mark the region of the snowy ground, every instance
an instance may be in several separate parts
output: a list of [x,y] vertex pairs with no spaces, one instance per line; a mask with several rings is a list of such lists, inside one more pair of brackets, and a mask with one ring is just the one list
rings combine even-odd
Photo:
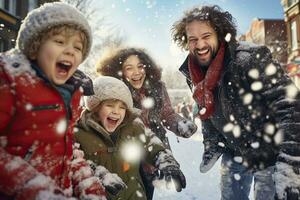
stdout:
[[215,200],[220,199],[219,181],[220,179],[219,171],[220,167],[220,161],[215,165],[212,170],[205,174],[200,173],[199,168],[201,157],[203,150],[201,131],[199,129],[196,134],[191,138],[188,139],[178,138],[179,142],[178,144],[177,139],[171,132],[168,135],[173,153],[175,157],[180,164],[182,170],[186,177],[187,182],[187,186],[182,192],[178,193],[174,191],[169,191],[160,189],[156,189],[153,200]]
[[[196,123],[199,127],[197,132],[190,139],[177,138],[170,132],[169,131],[168,136],[174,156],[180,164],[182,170],[185,175],[187,182],[187,187],[179,193],[172,191],[160,189],[155,189],[154,197],[153,200],[220,200],[220,189],[219,185],[220,179],[220,159],[210,171],[204,174],[200,173],[199,166],[201,161],[201,157],[203,150],[202,137],[200,127],[200,122],[196,119]],[[250,199],[254,199],[253,198],[252,188],[250,195]],[[178,143],[177,139],[180,141]]]

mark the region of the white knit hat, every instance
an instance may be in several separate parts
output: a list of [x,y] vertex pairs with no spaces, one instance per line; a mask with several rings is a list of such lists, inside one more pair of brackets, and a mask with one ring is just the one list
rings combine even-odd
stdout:
[[87,45],[86,52],[83,52],[83,60],[86,58],[91,48],[92,40],[91,29],[85,17],[79,10],[72,6],[68,4],[61,2],[55,2],[51,3],[46,3],[41,6],[40,7],[29,12],[25,19],[24,19],[20,28],[18,34],[16,42],[16,48],[20,50],[24,53],[24,52],[28,51],[29,44],[43,31],[51,28],[58,25],[72,25],[76,27],[85,33],[87,40]]
[[86,108],[90,111],[91,111],[99,105],[102,101],[110,99],[116,99],[121,101],[125,103],[129,111],[134,114],[139,114],[139,110],[133,107],[133,101],[131,93],[129,89],[125,83],[118,79],[113,77],[107,76],[101,76],[93,80],[93,86],[94,92],[95,94],[91,96],[85,96],[84,99]]

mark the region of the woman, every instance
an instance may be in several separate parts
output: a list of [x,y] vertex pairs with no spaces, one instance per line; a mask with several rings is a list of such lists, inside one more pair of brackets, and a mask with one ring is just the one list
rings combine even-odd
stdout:
[[[141,118],[147,128],[148,126],[161,140],[164,144],[166,148],[170,149],[170,147],[166,133],[165,127],[177,135],[181,137],[187,138],[193,135],[197,131],[197,126],[192,122],[182,117],[172,109],[171,104],[165,85],[161,79],[161,69],[157,66],[153,60],[143,49],[133,48],[123,48],[115,51],[106,57],[101,59],[97,66],[97,72],[105,76],[112,76],[125,82],[129,88],[133,96],[134,106],[142,110]],[[143,165],[143,171],[146,175],[147,183],[144,181],[147,186],[147,195],[148,199],[152,199],[153,191],[153,186],[149,183],[153,173]]]

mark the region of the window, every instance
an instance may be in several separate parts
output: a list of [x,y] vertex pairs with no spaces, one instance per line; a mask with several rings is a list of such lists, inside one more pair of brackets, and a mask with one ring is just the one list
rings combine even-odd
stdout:
[[298,44],[297,39],[298,41],[297,36],[297,25],[296,21],[293,21],[291,24],[291,46],[292,50],[294,50],[298,48]]
[[5,9],[5,0],[0,0],[0,8]]
[[288,7],[294,4],[294,2],[295,4],[297,0],[288,0]]
[[38,4],[37,6],[37,0],[29,0],[28,3],[28,12],[29,12],[34,9],[37,8]]
[[8,11],[9,12],[14,15],[16,15],[16,1],[18,0],[9,0]]

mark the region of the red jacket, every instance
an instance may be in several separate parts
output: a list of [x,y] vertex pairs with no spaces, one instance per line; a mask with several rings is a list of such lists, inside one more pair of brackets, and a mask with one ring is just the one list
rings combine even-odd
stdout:
[[[80,115],[80,104],[81,92],[78,87],[72,95],[70,106],[70,113],[69,113],[61,95],[54,86],[37,76],[35,71],[31,67],[27,59],[20,53],[12,52],[0,55],[0,154],[0,200],[2,195],[13,195],[35,172],[29,173],[22,173],[24,166],[28,172],[26,163],[30,165],[38,172],[51,177],[60,188],[65,189],[71,189],[71,183],[70,162],[72,158],[72,145],[74,124],[75,124]],[[20,162],[16,167],[10,160],[18,156],[27,162],[20,165]],[[15,167],[19,170],[11,170]]]

